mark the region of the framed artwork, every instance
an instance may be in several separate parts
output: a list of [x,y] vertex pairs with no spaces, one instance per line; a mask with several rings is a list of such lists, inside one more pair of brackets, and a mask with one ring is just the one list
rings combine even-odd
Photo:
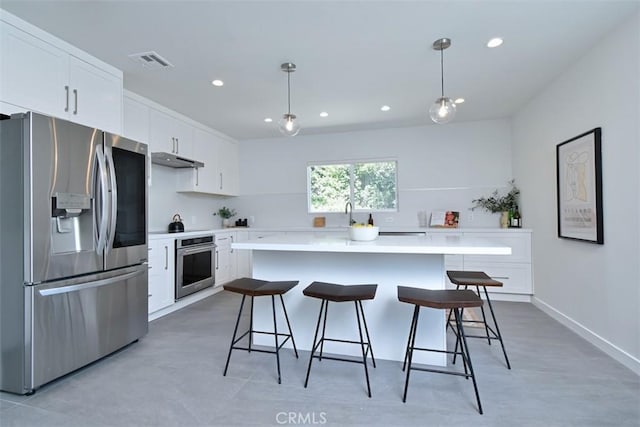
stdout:
[[557,176],[557,199],[558,237],[600,244],[604,243],[602,210],[602,189],[601,128],[596,128],[556,145]]

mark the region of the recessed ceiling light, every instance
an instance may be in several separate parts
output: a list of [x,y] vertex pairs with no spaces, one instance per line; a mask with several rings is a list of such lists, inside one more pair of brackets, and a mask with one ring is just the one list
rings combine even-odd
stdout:
[[381,107],[381,111],[388,111],[390,110],[390,106],[386,105],[384,105]]
[[463,98],[459,98],[455,99],[454,103],[456,104],[460,104],[465,102],[465,99]]
[[494,48],[499,46],[503,44],[503,39],[498,37],[488,40],[487,47],[492,48]]
[[319,114],[321,118],[322,117],[326,117],[328,116],[328,112],[324,112],[324,111]]
[[266,118],[265,117],[264,122],[269,123],[271,123],[273,121],[272,118]]
[[220,80],[217,79],[212,81],[212,85],[219,87],[223,86],[224,84],[225,83],[221,80]]

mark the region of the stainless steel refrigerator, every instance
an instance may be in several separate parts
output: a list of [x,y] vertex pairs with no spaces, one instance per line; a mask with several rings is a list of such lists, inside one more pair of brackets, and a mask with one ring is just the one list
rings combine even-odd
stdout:
[[125,138],[63,120],[29,112],[0,122],[0,390],[27,395],[42,385],[113,352],[145,335],[148,331],[147,200],[147,145]]

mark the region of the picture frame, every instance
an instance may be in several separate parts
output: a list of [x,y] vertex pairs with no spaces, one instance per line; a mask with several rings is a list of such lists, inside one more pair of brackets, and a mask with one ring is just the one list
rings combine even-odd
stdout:
[[458,228],[459,220],[459,211],[432,211],[431,216],[430,227],[439,228]]
[[604,244],[603,221],[602,188],[601,128],[598,127],[556,145],[557,211],[557,227],[558,237],[598,244]]

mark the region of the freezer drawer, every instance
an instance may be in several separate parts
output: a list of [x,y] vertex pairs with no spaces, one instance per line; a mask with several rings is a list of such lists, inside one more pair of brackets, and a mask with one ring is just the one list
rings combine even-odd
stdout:
[[27,287],[26,291],[32,299],[32,309],[31,378],[27,375],[27,387],[33,390],[44,384],[109,354],[145,335],[148,330],[147,309],[148,268],[144,265],[91,276],[81,281],[76,279],[62,283]]

